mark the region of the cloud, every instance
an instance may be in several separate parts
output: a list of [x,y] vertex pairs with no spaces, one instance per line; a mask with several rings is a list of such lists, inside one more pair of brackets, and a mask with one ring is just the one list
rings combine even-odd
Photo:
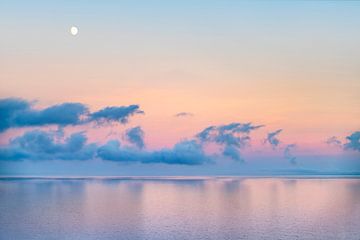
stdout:
[[84,132],[75,133],[62,141],[58,141],[55,132],[37,130],[33,130],[27,132],[23,135],[11,140],[9,145],[0,148],[0,160],[22,160],[26,159],[33,160],[87,160],[93,158],[96,151],[96,144],[87,144],[87,139]]
[[341,141],[335,136],[333,136],[329,138],[325,141],[328,145],[339,147],[340,147],[344,150],[351,150],[360,152],[360,131],[356,131],[351,134],[352,135],[346,136],[346,142],[344,143]]
[[216,127],[214,126],[210,126],[206,128],[196,135],[197,138],[202,142],[211,141],[211,133],[216,130]]
[[[278,135],[284,130],[282,129],[278,129],[277,131],[271,132],[267,134],[267,138],[264,141],[264,143],[269,143],[272,147],[274,150],[281,145],[282,145],[282,142],[279,140]],[[290,162],[292,164],[297,164],[297,160],[296,162],[297,157],[294,156],[292,152],[297,146],[296,144],[285,144],[284,147],[279,148],[282,149],[283,149],[283,154],[284,158]]]
[[0,120],[1,118],[0,125],[0,132],[4,131],[14,125],[14,122],[13,118],[14,120],[20,111],[21,112],[25,111],[30,108],[29,103],[20,99],[17,99],[7,98],[5,99],[1,99],[0,102]]
[[[278,129],[278,130],[271,132],[268,133],[264,141],[264,143],[269,143],[272,147],[274,150],[281,145],[282,145],[282,142],[279,140],[278,135],[284,130],[282,129]],[[283,149],[283,154],[285,159],[287,160],[292,164],[297,164],[296,157],[297,156],[294,156],[292,152],[297,146],[296,144],[285,144],[285,146],[280,148],[281,149]]]
[[90,121],[95,121],[98,123],[110,122],[114,121],[115,122],[119,122],[124,124],[128,122],[128,118],[133,115],[136,114],[143,114],[145,113],[141,110],[140,110],[138,105],[131,105],[127,106],[122,106],[118,107],[114,106],[105,108],[90,114]]
[[142,127],[138,126],[127,130],[126,133],[126,137],[128,141],[136,146],[140,149],[141,149],[145,147],[144,140],[144,131],[140,128]]
[[359,151],[360,153],[360,131],[357,131],[351,134],[351,135],[346,137],[346,138],[348,142],[344,144],[344,149],[348,150],[352,150]]
[[176,117],[192,117],[195,115],[193,113],[187,112],[180,112],[174,115]]
[[15,161],[27,159],[30,159],[30,155],[26,152],[21,149],[22,148],[12,147],[1,147],[0,150],[0,160]]
[[137,149],[126,147],[122,147],[119,141],[117,140],[110,140],[105,144],[101,146],[97,149],[97,155],[100,159],[105,160],[111,161],[126,162],[132,162],[141,161],[142,157],[142,152],[138,151]]
[[100,124],[106,122],[114,122],[127,123],[129,117],[144,112],[140,110],[138,105],[136,105],[113,107],[107,107],[93,113],[89,113],[88,107],[81,103],[64,103],[51,106],[40,110],[33,108],[33,104],[25,100],[17,98],[6,98],[4,99],[0,99],[0,116],[1,120],[0,125],[0,132],[3,132],[10,128],[29,127],[38,127],[50,125],[57,125],[61,127],[69,125],[78,125],[88,123],[94,121]]
[[175,144],[173,148],[165,148],[160,150],[154,151],[140,151],[136,149],[127,147],[122,147],[119,141],[113,140],[108,142],[104,145],[99,148],[97,153],[98,157],[104,160],[114,161],[119,162],[138,162],[146,164],[153,163],[175,164],[188,165],[198,165],[210,162],[212,157],[205,154],[201,146],[196,141],[192,140],[188,140],[180,142]]
[[264,143],[268,143],[267,142],[275,149],[280,143],[280,141],[277,137],[282,131],[282,129],[279,129],[273,132],[271,132],[267,134],[267,138],[264,141]]
[[284,150],[284,155],[285,159],[287,159],[291,164],[295,164],[297,163],[296,158],[297,157],[293,156],[292,151],[295,147],[296,149],[296,144],[290,144],[286,145],[286,146]]
[[221,147],[222,147],[222,153],[224,156],[232,158],[234,160],[244,160],[240,156],[240,149],[248,145],[251,139],[249,135],[252,131],[264,126],[260,125],[256,126],[251,123],[231,123],[226,125],[212,126],[206,128],[195,136],[202,144],[209,143],[215,143]]
[[75,125],[81,123],[81,116],[89,111],[86,106],[80,103],[65,103],[51,106],[47,108],[40,110],[33,109],[31,104],[27,101],[21,99],[13,98],[8,98],[6,99],[0,99],[0,114],[1,118],[0,129],[0,133],[8,129],[8,128],[19,127],[38,126],[51,125],[53,124],[62,126],[69,125]]
[[[125,137],[133,146],[122,145],[119,140],[113,140],[101,145],[97,143],[88,143],[87,138],[84,132],[75,133],[66,138],[61,127],[57,131],[49,130],[48,131],[38,130],[27,131],[23,135],[10,140],[7,145],[0,147],[0,160],[80,160],[101,159],[105,161],[126,162],[134,162],[146,164],[153,163],[193,165],[198,165],[215,162],[219,158],[224,157],[232,159],[236,161],[243,161],[240,150],[249,144],[250,140],[249,134],[254,130],[260,127],[249,124],[232,123],[227,125],[212,126],[205,129],[195,136],[193,139],[180,141],[171,148],[165,148],[158,150],[149,151],[144,149],[145,145],[143,139],[144,133],[140,126],[128,129],[125,133]],[[204,147],[206,143],[216,143],[220,148],[217,154],[209,154],[204,151]]]
[[241,156],[239,149],[233,146],[225,146],[222,152],[223,155],[227,157],[229,157],[234,160],[243,162],[244,160]]
[[326,144],[334,146],[342,147],[342,142],[339,140],[338,139],[336,136],[333,136],[329,138],[325,141]]
[[[166,148],[154,151],[146,151],[139,148],[124,146],[117,140],[113,140],[109,141],[105,144],[101,145],[94,143],[88,143],[84,132],[75,133],[66,138],[60,138],[57,132],[51,131],[34,130],[26,132],[22,135],[11,140],[8,145],[0,147],[0,160],[14,161],[21,160],[89,160],[97,158],[105,161],[128,162],[137,162],[146,164],[155,163],[171,164],[192,165],[198,165],[208,163],[214,160],[214,156],[206,154],[200,144],[194,140],[188,140],[182,141],[176,144],[171,148]],[[136,127],[127,132],[136,132],[138,135],[142,130]],[[138,144],[138,139],[134,141]]]
[[184,140],[174,145],[174,147],[170,149],[163,149],[159,151],[155,151],[148,156],[149,157],[145,159],[144,163],[153,163],[160,162],[170,164],[198,165],[211,162],[213,157],[206,154],[203,150],[202,146],[194,140]]
[[214,142],[221,145],[231,146],[235,146],[240,148],[246,146],[250,140],[250,135],[249,137],[250,132],[263,126],[264,125],[255,126],[250,123],[244,123],[246,124],[238,123],[229,123],[231,124],[216,126],[211,126],[206,128],[195,136],[203,143],[208,142]]
[[264,125],[254,125],[251,123],[232,123],[225,125],[221,125],[216,128],[221,132],[225,132],[240,133],[244,133],[248,134],[252,131],[262,127],[264,127]]

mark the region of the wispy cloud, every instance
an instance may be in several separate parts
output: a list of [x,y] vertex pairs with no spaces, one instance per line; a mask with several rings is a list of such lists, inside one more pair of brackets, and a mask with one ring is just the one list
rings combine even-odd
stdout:
[[293,154],[293,149],[294,149],[298,146],[295,144],[286,144],[282,143],[278,137],[279,135],[283,130],[284,129],[278,129],[278,130],[271,132],[268,133],[266,138],[264,141],[264,143],[269,143],[272,147],[275,151],[275,149],[279,149],[283,150],[283,154],[284,158],[290,162],[291,164],[295,164],[297,163],[296,158]]
[[286,146],[284,150],[284,155],[285,159],[286,159],[292,164],[297,164],[296,158],[293,154],[292,152],[295,147],[296,149],[296,144],[290,144],[286,145]]
[[280,143],[280,141],[277,136],[282,132],[282,129],[279,129],[273,132],[271,132],[267,134],[267,138],[263,141],[266,143],[268,143],[274,148],[276,148]]
[[180,112],[174,115],[176,117],[192,117],[195,115],[193,113],[187,112]]
[[326,144],[334,146],[342,147],[342,142],[335,136],[333,136],[329,138],[325,141]]

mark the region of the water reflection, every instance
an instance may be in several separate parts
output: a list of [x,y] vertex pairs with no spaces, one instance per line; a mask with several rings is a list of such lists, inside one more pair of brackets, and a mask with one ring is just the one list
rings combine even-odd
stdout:
[[56,179],[0,180],[0,239],[360,239],[360,179],[318,179],[254,178],[158,179],[129,179],[94,179],[90,180],[80,179],[74,180]]

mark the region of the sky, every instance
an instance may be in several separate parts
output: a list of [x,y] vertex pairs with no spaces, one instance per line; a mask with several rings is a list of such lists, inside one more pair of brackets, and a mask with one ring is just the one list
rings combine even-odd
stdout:
[[[287,173],[340,173],[360,172],[360,66],[360,2],[352,1],[93,1],[0,1],[0,116],[0,174],[5,175],[223,175]],[[70,29],[74,25],[80,30],[76,36],[71,35]]]

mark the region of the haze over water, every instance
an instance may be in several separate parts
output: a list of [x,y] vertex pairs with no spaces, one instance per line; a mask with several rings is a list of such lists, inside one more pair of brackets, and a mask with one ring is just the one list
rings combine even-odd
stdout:
[[26,179],[6,178],[0,179],[0,239],[360,239],[360,179],[288,178],[210,178],[155,178],[53,179]]

